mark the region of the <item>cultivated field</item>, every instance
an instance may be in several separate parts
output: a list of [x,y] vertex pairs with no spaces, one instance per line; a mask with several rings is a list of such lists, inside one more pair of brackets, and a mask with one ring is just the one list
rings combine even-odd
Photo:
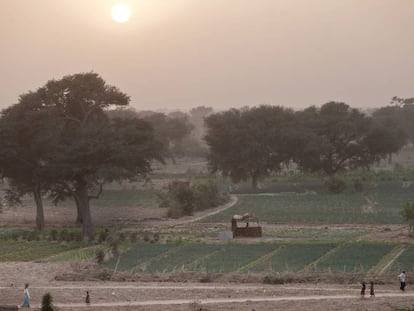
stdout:
[[[156,174],[151,181],[110,185],[99,200],[92,201],[92,216],[97,227],[96,241],[81,242],[79,229],[73,223],[77,215],[73,203],[68,201],[56,206],[45,200],[46,230],[42,234],[34,231],[35,208],[31,198],[24,199],[23,206],[11,207],[4,206],[0,215],[0,270],[2,274],[0,286],[0,304],[18,304],[21,299],[22,285],[28,281],[31,285],[34,307],[39,306],[42,294],[51,292],[60,310],[79,310],[86,307],[83,302],[85,290],[91,291],[93,303],[88,310],[243,310],[395,310],[414,307],[411,286],[414,269],[414,240],[408,233],[408,228],[400,214],[401,206],[414,198],[414,186],[406,176],[387,175],[362,181],[362,189],[354,189],[351,184],[343,194],[332,194],[315,178],[294,178],[286,177],[265,181],[258,192],[242,191],[246,185],[233,186],[232,203],[225,206],[177,219],[167,219],[165,208],[157,207],[157,192],[175,178],[208,178],[202,170],[203,164],[199,162],[189,170],[177,169]],[[229,231],[232,214],[253,213],[257,215],[263,228],[263,238],[219,240],[219,232]],[[376,298],[359,299],[359,282],[363,279],[376,281]],[[408,272],[407,293],[399,293],[396,275],[403,269]],[[228,180],[218,179],[221,189],[228,189]],[[97,257],[101,253],[103,262],[99,265]]]

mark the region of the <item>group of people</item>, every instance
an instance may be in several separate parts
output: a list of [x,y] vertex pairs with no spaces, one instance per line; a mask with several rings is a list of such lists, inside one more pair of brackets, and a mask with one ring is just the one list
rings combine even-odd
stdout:
[[[370,297],[375,297],[374,286],[374,282],[372,281],[370,281]],[[361,292],[361,297],[365,297],[366,285],[365,281],[362,281],[361,284],[362,285]]]
[[[30,297],[29,288],[28,290],[29,285],[30,284],[26,283],[24,289],[23,304],[20,306],[30,308]],[[402,271],[398,276],[398,278],[400,282],[400,289],[401,291],[405,291],[406,281],[406,276],[405,271]],[[364,280],[362,280],[361,283],[362,287],[361,288],[361,297],[364,298],[366,289],[366,284]],[[375,297],[374,286],[374,282],[370,280],[370,297]],[[86,295],[85,302],[88,306],[90,303],[90,296],[89,291],[86,291]]]
[[[26,283],[24,289],[23,302],[21,306],[22,307],[30,308],[30,298],[29,287],[29,283]],[[90,305],[90,296],[89,291],[86,291],[86,295],[85,302],[87,305]]]
[[[405,291],[406,281],[406,276],[405,271],[402,271],[398,276],[398,278],[400,282],[400,289],[401,291]],[[365,281],[363,279],[361,282],[361,297],[363,298],[365,297],[366,285]],[[374,282],[372,281],[370,281],[370,297],[375,297],[374,286]]]

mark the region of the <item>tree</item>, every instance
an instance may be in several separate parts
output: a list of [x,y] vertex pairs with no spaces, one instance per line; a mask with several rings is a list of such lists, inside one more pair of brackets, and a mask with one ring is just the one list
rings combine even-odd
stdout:
[[414,145],[414,122],[412,121],[414,118],[414,98],[402,98],[394,96],[391,101],[391,105],[381,108],[375,112],[374,116],[381,118],[387,118],[388,120],[392,120],[398,124],[398,128],[400,128],[404,131],[405,135],[410,141]]
[[175,113],[168,116],[162,113],[147,113],[143,116],[143,120],[151,124],[155,131],[156,136],[158,140],[162,141],[168,151],[170,157],[174,158],[174,154],[181,153],[181,144],[184,138],[191,133],[193,127],[188,120],[187,115],[180,113]]
[[367,167],[374,162],[386,157],[391,153],[398,151],[405,144],[400,140],[396,139],[399,133],[379,123],[374,122],[372,118],[367,116],[343,103],[337,102],[330,102],[325,104],[319,109],[311,107],[297,113],[297,118],[300,130],[305,136],[300,135],[296,137],[298,147],[294,157],[299,166],[304,169],[317,172],[319,171],[331,177],[340,171],[361,167]]
[[225,176],[229,176],[233,181],[238,182],[242,180],[251,179],[253,189],[257,189],[259,179],[269,175],[271,172],[280,170],[282,163],[289,161],[291,154],[289,143],[290,128],[293,123],[294,117],[293,111],[281,107],[269,106],[262,106],[239,110],[234,109],[210,115],[205,120],[207,131],[205,139],[210,149],[208,156],[209,167],[212,172],[220,172]]
[[[382,107],[373,112],[373,117],[375,121],[378,125],[377,127],[379,131],[383,130],[385,132],[383,142],[377,142],[378,147],[385,146],[390,148],[389,160],[391,161],[391,153],[394,153],[400,149],[402,145],[406,144],[408,141],[410,132],[407,126],[406,122],[404,122],[405,117],[401,107],[397,105]],[[414,109],[411,117],[414,118]],[[407,113],[408,117],[411,114]],[[414,137],[414,130],[413,132],[413,139]]]
[[61,127],[59,123],[47,113],[34,104],[38,98],[38,94],[30,92],[21,96],[18,103],[2,111],[0,121],[0,175],[7,178],[10,186],[7,193],[8,201],[19,202],[21,196],[29,193],[33,194],[36,205],[36,228],[41,231],[44,227],[44,216],[42,200],[41,196],[47,187],[47,164],[50,159],[50,155],[49,151],[51,147],[56,141],[55,131]]
[[[41,176],[41,181],[47,181],[48,188],[56,200],[72,195],[79,209],[82,221],[83,237],[93,238],[94,232],[90,210],[90,200],[100,195],[104,182],[134,177],[140,174],[146,174],[151,170],[150,162],[155,159],[162,160],[161,145],[155,141],[152,127],[145,122],[135,119],[109,119],[104,110],[113,107],[127,106],[129,97],[114,87],[106,84],[104,80],[95,73],[87,73],[67,76],[59,80],[51,80],[36,91],[30,101],[30,107],[36,107],[36,110],[46,115],[58,125],[51,131],[53,138],[48,146],[47,155],[47,161],[42,161],[45,171]],[[45,139],[44,135],[40,135],[36,138]],[[27,109],[28,105],[23,105],[23,109]]]

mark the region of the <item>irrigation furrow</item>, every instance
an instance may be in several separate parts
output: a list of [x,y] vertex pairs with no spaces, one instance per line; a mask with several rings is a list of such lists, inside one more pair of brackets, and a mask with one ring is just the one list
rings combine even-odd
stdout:
[[314,261],[306,265],[302,270],[303,271],[308,271],[312,269],[310,268],[316,267],[318,263],[322,262],[324,260],[330,256],[337,251],[340,247],[340,245],[337,245],[337,246],[333,248],[327,252],[325,254]]
[[254,266],[257,264],[264,262],[264,261],[269,259],[274,256],[277,252],[279,252],[281,248],[279,246],[278,248],[260,257],[256,260],[252,261],[236,270],[235,272],[242,272],[242,271]]

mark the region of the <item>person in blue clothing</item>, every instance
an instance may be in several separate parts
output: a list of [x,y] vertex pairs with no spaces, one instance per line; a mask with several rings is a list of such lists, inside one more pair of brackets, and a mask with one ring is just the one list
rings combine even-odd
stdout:
[[30,297],[29,288],[28,290],[29,285],[27,282],[25,285],[24,291],[24,295],[22,307],[25,307],[30,308]]

